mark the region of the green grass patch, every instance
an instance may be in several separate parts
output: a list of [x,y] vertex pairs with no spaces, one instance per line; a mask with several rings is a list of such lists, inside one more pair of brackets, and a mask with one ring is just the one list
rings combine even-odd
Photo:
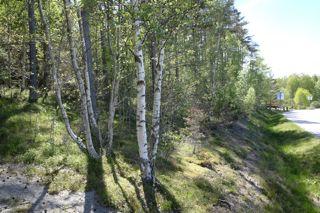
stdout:
[[265,143],[273,147],[273,151],[268,150],[262,153],[263,159],[261,163],[263,168],[267,171],[273,172],[266,172],[266,181],[268,182],[269,196],[273,202],[268,209],[272,212],[280,210],[286,212],[320,212],[319,205],[316,201],[320,198],[320,175],[319,171],[320,159],[320,139],[305,131],[287,119],[281,114],[274,112],[262,111],[255,117],[255,122],[265,130]]

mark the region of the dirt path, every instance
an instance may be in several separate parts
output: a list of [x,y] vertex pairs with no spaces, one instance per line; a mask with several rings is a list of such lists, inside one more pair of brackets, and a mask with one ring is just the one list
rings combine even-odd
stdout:
[[23,170],[21,166],[13,164],[7,164],[3,165],[0,165],[0,212],[77,212],[116,212],[99,204],[98,198],[94,192],[73,192],[63,191],[54,195],[50,195],[46,186],[41,183],[37,178],[27,178],[27,176],[23,175]]

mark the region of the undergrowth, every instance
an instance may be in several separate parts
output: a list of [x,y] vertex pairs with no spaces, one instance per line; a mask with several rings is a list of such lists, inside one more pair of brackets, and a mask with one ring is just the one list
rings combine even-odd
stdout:
[[[194,144],[184,141],[184,136],[174,132],[170,139],[174,146],[170,148],[170,154],[159,158],[157,162],[157,198],[160,211],[165,212],[203,212],[214,211],[215,206],[222,206],[225,202],[224,208],[231,208],[233,200],[227,197],[234,197],[250,204],[243,204],[244,208],[258,208],[263,211],[304,212],[318,212],[312,199],[320,196],[320,177],[319,173],[320,157],[320,141],[285,119],[280,114],[267,111],[261,111],[254,115],[248,125],[247,135],[255,134],[258,128],[264,134],[258,142],[259,137],[250,139],[240,135],[238,144],[220,135],[218,129],[215,134],[202,139],[201,146],[194,151]],[[0,158],[2,163],[20,163],[25,166],[26,173],[31,176],[39,176],[48,187],[50,193],[56,193],[65,189],[73,191],[85,191],[96,190],[105,204],[125,212],[146,210],[146,206],[140,179],[138,151],[135,134],[116,134],[114,157],[91,160],[85,153],[81,152],[75,144],[69,137],[53,101],[33,104],[29,104],[23,100],[15,101],[9,98],[0,98]],[[240,192],[249,189],[242,186],[246,182],[240,174],[245,166],[245,161],[252,152],[260,156],[256,163],[261,172],[254,175],[263,183],[262,193],[257,189],[258,197],[250,196],[250,192]],[[76,132],[81,132],[79,117],[74,112],[71,116],[72,125]],[[265,195],[270,201],[266,206],[252,199],[263,200]],[[116,128],[120,128],[121,124],[117,124]]]

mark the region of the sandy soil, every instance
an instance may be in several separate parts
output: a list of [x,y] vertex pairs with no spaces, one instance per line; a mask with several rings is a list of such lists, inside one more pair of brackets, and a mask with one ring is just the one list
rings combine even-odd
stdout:
[[116,212],[100,204],[99,203],[99,199],[94,191],[86,192],[73,192],[63,191],[57,194],[52,195],[48,193],[48,189],[38,178],[29,178],[23,174],[23,169],[21,165],[9,164],[0,165],[0,212]]

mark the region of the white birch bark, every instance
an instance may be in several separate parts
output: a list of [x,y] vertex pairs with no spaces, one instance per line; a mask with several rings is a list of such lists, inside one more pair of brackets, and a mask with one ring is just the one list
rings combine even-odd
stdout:
[[112,83],[111,98],[110,96],[109,108],[108,127],[108,135],[109,153],[113,152],[112,151],[113,143],[114,132],[113,128],[114,124],[114,120],[116,109],[116,107],[118,103],[118,96],[119,84],[120,82],[116,75]]
[[[114,129],[113,131],[115,113],[118,102],[118,95],[120,80],[121,65],[120,60],[120,47],[121,29],[117,26],[116,33],[116,38],[117,56],[113,57],[114,63],[114,74],[111,91],[111,95],[109,105],[108,129],[108,136],[109,150],[109,154],[113,153],[112,152],[113,143]],[[119,21],[120,23],[120,19],[119,17]]]
[[69,8],[65,5],[67,5],[67,0],[64,0],[65,6],[65,13],[67,25],[67,33],[70,51],[73,70],[74,70],[77,80],[81,98],[81,106],[82,116],[85,133],[86,139],[86,143],[89,155],[94,158],[99,158],[99,155],[94,148],[92,138],[90,126],[88,112],[87,100],[84,82],[81,75],[81,71],[78,64],[77,59],[77,52],[73,37],[72,36],[72,21],[71,21]]
[[[139,17],[136,17],[134,24],[134,40],[135,44],[134,49],[135,61],[137,68],[137,106],[136,119],[137,137],[139,149],[139,153],[141,164],[142,178],[147,181],[152,181],[152,177],[151,166],[149,158],[148,149],[147,137],[146,124],[146,91],[145,72],[143,54],[142,48],[141,31],[141,21]],[[136,15],[139,11],[140,0],[132,0],[133,7]]]
[[70,123],[68,116],[64,107],[63,104],[61,96],[61,89],[60,82],[58,76],[57,69],[52,51],[51,39],[50,34],[50,30],[48,22],[46,17],[43,11],[42,2],[41,0],[38,0],[38,6],[41,19],[43,25],[45,30],[45,35],[48,48],[48,54],[50,62],[51,74],[53,78],[54,82],[54,89],[56,94],[56,98],[66,127],[68,133],[73,140],[77,143],[80,148],[85,150],[86,148],[81,138],[76,135],[72,129]]
[[162,40],[160,43],[160,50],[157,64],[156,69],[154,85],[154,95],[153,104],[152,125],[151,134],[153,146],[152,147],[152,156],[151,160],[153,164],[156,158],[158,149],[160,128],[160,116],[161,104],[162,84],[163,69],[164,63],[164,43]]
[[[110,97],[109,104],[108,117],[107,126],[108,130],[107,134],[108,140],[108,153],[111,154],[112,152],[113,147],[114,127],[114,120],[116,109],[118,102],[118,93],[120,81],[119,77],[121,69],[120,66],[120,57],[119,59],[120,52],[120,48],[119,44],[121,35],[121,31],[118,26],[116,29],[116,49],[115,54],[112,48],[112,43],[110,35],[110,31],[108,19],[107,9],[107,7],[105,3],[102,4],[102,9],[104,12],[104,29],[106,33],[108,38],[107,40],[108,46],[113,63],[113,79],[111,85]],[[121,22],[120,17],[118,17],[119,24]],[[119,1],[119,8],[121,8],[121,5]],[[114,55],[117,54],[117,56]]]

